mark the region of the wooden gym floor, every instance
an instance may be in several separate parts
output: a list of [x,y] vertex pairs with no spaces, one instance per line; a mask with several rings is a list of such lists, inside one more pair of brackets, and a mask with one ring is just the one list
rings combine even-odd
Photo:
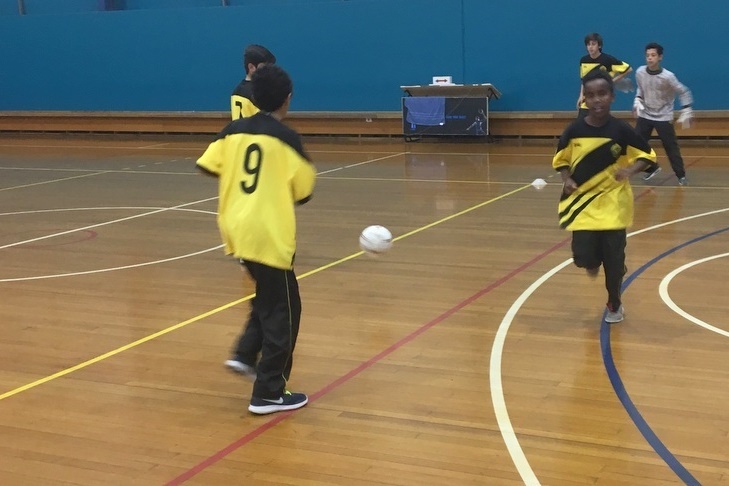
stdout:
[[[233,261],[223,255],[215,224],[216,182],[196,174],[193,163],[207,145],[204,141],[137,140],[23,139],[4,137],[0,142],[0,479],[1,485],[455,485],[658,485],[681,484],[729,485],[729,252],[729,149],[725,146],[683,146],[691,186],[679,187],[660,148],[663,172],[648,183],[635,179],[636,219],[628,245],[628,272],[624,297],[626,321],[608,328],[602,321],[605,299],[602,275],[594,281],[570,263],[569,234],[556,228],[556,204],[560,187],[550,165],[555,143],[493,143],[316,142],[307,144],[320,174],[313,202],[299,209],[298,272],[304,309],[290,388],[310,394],[310,405],[293,413],[256,417],[246,411],[251,385],[226,372],[222,365],[245,320],[253,285]],[[397,237],[392,252],[374,260],[358,252],[358,233],[369,224],[385,224]],[[537,177],[551,183],[540,192],[529,185]]]

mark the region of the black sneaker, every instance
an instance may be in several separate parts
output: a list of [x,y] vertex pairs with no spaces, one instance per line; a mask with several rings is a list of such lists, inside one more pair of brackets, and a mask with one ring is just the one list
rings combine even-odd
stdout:
[[662,170],[660,166],[657,166],[654,171],[649,172],[645,172],[642,176],[642,180],[646,181],[650,180],[652,178]]
[[305,406],[308,402],[308,398],[306,394],[302,393],[293,393],[286,390],[282,396],[276,399],[265,399],[252,397],[248,409],[251,413],[262,415],[281,411],[294,410]]

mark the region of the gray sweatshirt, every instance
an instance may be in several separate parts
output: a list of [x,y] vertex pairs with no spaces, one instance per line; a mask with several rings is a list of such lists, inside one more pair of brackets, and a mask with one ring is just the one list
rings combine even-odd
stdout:
[[639,116],[647,119],[657,121],[673,121],[675,98],[677,94],[682,108],[689,106],[693,103],[692,94],[688,87],[682,84],[671,71],[662,68],[657,72],[648,71],[646,66],[640,66],[636,72],[636,99],[640,99],[645,108]]

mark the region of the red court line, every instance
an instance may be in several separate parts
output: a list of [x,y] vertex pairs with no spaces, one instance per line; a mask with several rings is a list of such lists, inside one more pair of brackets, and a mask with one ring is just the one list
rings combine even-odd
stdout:
[[[310,403],[322,397],[408,343],[417,337],[475,301],[484,295],[497,288],[545,257],[571,241],[570,236],[517,268],[505,276],[469,297],[376,355],[315,393],[308,398]],[[225,447],[177,477],[168,482],[166,486],[180,485],[219,461],[265,432],[290,416],[294,411],[281,413],[256,429]],[[639,194],[634,199],[638,199],[651,193],[651,186],[644,186]],[[699,157],[685,166],[688,168],[696,163],[704,157]],[[660,186],[668,182],[669,177],[660,182]]]
[[[517,268],[498,280],[462,301],[381,352],[313,394],[309,398],[310,403],[322,397],[408,343],[462,309],[466,307],[484,295],[492,291],[566,244],[571,241],[571,237],[565,239]],[[167,483],[167,486],[180,485],[248,443],[290,416],[294,411],[280,413],[274,418],[230,444]]]
[[[664,186],[670,180],[675,177],[676,177],[670,164],[668,165],[670,172],[665,174],[663,179],[656,185]],[[702,156],[697,156],[696,159],[688,163],[684,163],[684,168],[687,169],[693,166],[706,157]],[[688,173],[687,176],[688,179]],[[690,180],[689,183],[690,186]],[[651,186],[646,186],[649,187]]]

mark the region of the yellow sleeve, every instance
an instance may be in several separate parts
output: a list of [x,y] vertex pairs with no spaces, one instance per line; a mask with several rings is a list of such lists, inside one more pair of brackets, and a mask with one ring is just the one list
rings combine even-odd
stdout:
[[212,143],[211,143],[201,157],[197,160],[196,165],[213,174],[220,175],[222,171],[223,161],[222,153],[223,147],[223,139],[219,139]]
[[295,202],[302,204],[307,201],[312,196],[316,178],[316,170],[312,163],[302,157],[293,175],[291,183],[293,197]]
[[641,159],[653,163],[657,162],[657,157],[655,152],[648,142],[641,137],[629,127],[626,131],[627,137],[626,157],[629,163],[632,164]]
[[639,160],[643,160],[654,163],[657,161],[657,156],[654,150],[650,148],[649,152],[633,146],[629,145],[626,151],[626,156],[630,164],[634,164]]
[[628,63],[624,62],[620,63],[622,64],[616,64],[612,65],[611,70],[611,76],[613,77],[626,73],[629,69],[630,71],[631,67]]
[[571,171],[572,161],[572,145],[569,140],[563,135],[558,143],[558,148],[553,158],[552,165],[554,169],[558,171],[561,169],[565,168]]

